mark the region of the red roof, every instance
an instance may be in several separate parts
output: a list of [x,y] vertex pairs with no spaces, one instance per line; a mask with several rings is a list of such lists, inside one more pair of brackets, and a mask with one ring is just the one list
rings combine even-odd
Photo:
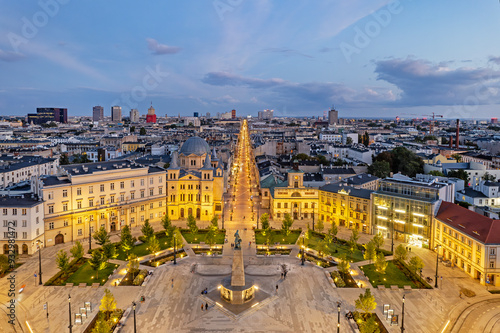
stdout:
[[438,220],[456,229],[485,244],[500,244],[500,220],[495,220],[474,212],[468,209],[452,203],[443,201],[436,216]]

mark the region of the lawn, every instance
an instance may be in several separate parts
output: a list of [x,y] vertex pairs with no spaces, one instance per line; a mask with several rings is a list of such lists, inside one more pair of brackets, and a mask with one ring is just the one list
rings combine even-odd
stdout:
[[97,279],[97,275],[96,271],[92,269],[87,261],[73,274],[67,279],[65,283],[73,283],[74,285],[78,285],[81,283],[86,283],[87,285],[91,285],[98,282],[102,285],[106,282],[109,276],[119,265],[115,264],[108,263],[107,267],[99,272],[99,280]]
[[[356,248],[352,254],[350,253],[348,245],[337,239],[336,242],[332,242],[329,246],[330,254],[333,256],[338,258],[344,254],[345,254],[347,259],[351,260],[355,262],[366,260],[364,259],[362,251]],[[308,241],[307,247],[311,248],[316,250],[319,243],[323,239],[318,233],[313,233],[313,237]]]
[[[201,242],[206,243],[205,239],[208,232],[208,230],[206,229],[202,229],[198,230],[198,232],[193,234],[190,230],[186,229],[182,229],[181,231],[182,235],[188,244],[200,244]],[[224,244],[225,236],[225,230],[218,230],[218,232],[216,236],[216,243],[214,244]]]
[[401,288],[406,285],[408,285],[418,290],[419,286],[406,276],[392,261],[388,261],[388,265],[385,274],[381,274],[375,271],[375,265],[371,264],[360,267],[371,283],[373,287],[377,287],[379,285],[383,285],[388,288],[392,285],[396,285]]
[[[270,245],[277,245],[278,243],[282,245],[291,244],[295,244],[302,230],[291,230],[290,235],[286,236],[279,230],[272,230],[271,232]],[[255,230],[255,238],[256,244],[265,244],[266,240],[266,236],[262,236],[262,230]]]
[[[134,254],[140,257],[151,254],[151,253],[148,249],[148,245],[147,243],[143,243],[133,247],[129,252],[129,254]],[[160,245],[160,250],[164,250],[168,248],[167,243],[167,238],[163,232],[163,238],[160,233],[156,235]],[[118,257],[115,259],[122,260],[127,260],[127,254],[119,248],[119,244],[118,242],[117,247]]]

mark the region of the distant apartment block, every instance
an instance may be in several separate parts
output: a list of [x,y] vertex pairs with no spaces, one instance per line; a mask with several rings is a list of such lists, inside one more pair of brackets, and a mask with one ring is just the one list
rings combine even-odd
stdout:
[[120,106],[112,106],[111,109],[111,118],[112,122],[117,122],[117,123],[122,121],[122,117],[121,108]]
[[93,109],[93,121],[95,122],[104,120],[104,108],[101,106],[94,106]]
[[130,112],[130,122],[133,123],[138,123],[139,121],[140,115],[138,110],[136,109],[131,109]]
[[37,108],[37,113],[28,114],[28,123],[39,124],[43,124],[49,122],[67,123],[67,108]]

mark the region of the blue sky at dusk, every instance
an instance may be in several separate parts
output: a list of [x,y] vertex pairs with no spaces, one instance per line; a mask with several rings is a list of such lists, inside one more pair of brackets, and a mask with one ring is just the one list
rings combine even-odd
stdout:
[[450,118],[487,118],[500,115],[500,4],[497,0],[389,1],[376,0],[298,1],[231,0],[183,1],[89,1],[61,0],[21,1],[0,1],[0,115],[24,115],[44,106],[67,107],[69,115],[91,115],[92,106],[101,105],[109,116],[111,105],[121,105],[124,116],[134,107],[144,115],[151,101],[160,115],[191,115],[195,112],[216,114],[236,109],[239,115],[256,115],[259,110],[274,109],[277,116],[319,116],[334,104],[342,117],[412,116],[436,112]]

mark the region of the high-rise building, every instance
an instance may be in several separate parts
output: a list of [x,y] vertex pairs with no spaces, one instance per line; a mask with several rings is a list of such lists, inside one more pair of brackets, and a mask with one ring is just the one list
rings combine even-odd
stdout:
[[146,117],[146,122],[149,123],[156,123],[156,117],[155,110],[152,105],[151,105],[149,109],[148,108],[148,113]]
[[491,118],[491,123],[493,124],[497,124],[498,122],[498,118],[494,117],[496,118]]
[[261,120],[271,120],[273,118],[273,114],[274,110],[272,110],[266,109],[266,110],[258,112],[258,119]]
[[28,123],[39,124],[43,124],[47,122],[52,122],[67,123],[67,108],[37,108],[37,114],[28,114]]
[[329,125],[333,125],[338,124],[338,111],[336,110],[332,107],[332,108],[328,113],[328,117]]
[[208,111],[206,114],[206,118],[209,119],[211,115],[210,114]]
[[232,119],[236,119],[236,111],[234,108],[231,112],[231,117]]
[[195,117],[199,117],[199,112],[194,112],[193,115]]
[[111,118],[112,122],[121,122],[122,120],[121,107],[119,106],[112,106],[111,109]]
[[93,121],[95,122],[104,120],[104,108],[101,106],[94,106],[93,109]]
[[140,118],[139,111],[136,109],[131,109],[130,112],[130,122],[133,123],[138,123]]

